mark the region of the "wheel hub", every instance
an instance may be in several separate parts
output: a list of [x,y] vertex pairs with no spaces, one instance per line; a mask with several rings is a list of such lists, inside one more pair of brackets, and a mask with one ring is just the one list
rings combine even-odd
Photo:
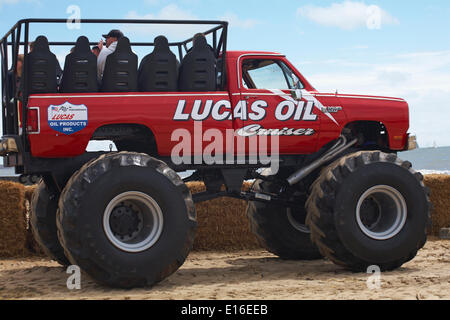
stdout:
[[407,219],[408,211],[406,202],[403,196],[399,191],[392,187],[384,185],[378,185],[368,190],[360,197],[356,209],[356,219],[359,227],[364,234],[370,238],[376,240],[386,240],[391,239],[400,233],[405,225]]
[[114,234],[123,240],[127,238],[130,240],[138,233],[142,227],[142,214],[138,210],[134,210],[131,205],[125,205],[125,203],[121,203],[119,206],[115,207],[111,214],[110,221],[111,229]]
[[103,217],[103,226],[107,238],[115,247],[126,252],[135,253],[143,252],[155,245],[158,241],[162,233],[164,224],[164,219],[162,211],[157,202],[151,197],[144,193],[136,191],[131,191],[120,194],[109,202],[105,210]]

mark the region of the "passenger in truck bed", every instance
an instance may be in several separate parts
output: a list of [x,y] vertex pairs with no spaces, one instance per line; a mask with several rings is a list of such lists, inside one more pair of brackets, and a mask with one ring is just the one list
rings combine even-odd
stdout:
[[[195,34],[192,41],[194,45],[194,43],[198,40],[201,39],[206,39],[205,35],[202,33],[199,33]],[[207,43],[207,48],[210,49],[215,55],[215,51],[214,49],[211,45]],[[191,47],[188,51],[187,49],[187,53],[191,52],[193,49],[193,47]]]
[[9,90],[10,98],[13,98],[16,94],[19,95],[21,90],[21,85],[22,73],[24,61],[24,55],[19,53],[17,61],[16,78],[15,76],[16,82],[16,92],[13,92],[13,88],[12,83],[14,74],[14,70],[12,69],[8,71]]
[[99,46],[94,46],[91,51],[92,51],[93,55],[94,53],[96,57],[98,57],[100,53],[100,49]]
[[104,41],[100,41],[98,45],[100,52],[98,56],[97,65],[97,78],[100,83],[102,81],[107,57],[111,54],[115,52],[117,45],[117,41],[125,35],[119,30],[112,30],[107,34],[102,36],[106,39],[106,47],[104,47],[103,42]]
[[[82,92],[131,92],[139,91],[148,92],[204,92],[217,90],[217,59],[215,49],[208,43],[204,34],[198,33],[192,39],[192,45],[180,63],[171,51],[168,39],[163,36],[157,37],[153,43],[154,51],[143,59],[138,72],[138,58],[132,50],[129,39],[119,30],[112,30],[107,34],[102,36],[106,39],[106,47],[101,41],[98,46],[91,48],[88,39],[83,36],[78,39],[75,47],[71,48],[70,53],[66,58],[64,77],[66,78],[64,84],[58,60],[50,50],[47,38],[41,35],[33,44],[29,56],[33,55],[39,51],[46,61],[56,66],[56,89],[53,80],[53,66],[41,71],[50,76],[44,80],[36,76],[32,79],[29,94],[61,92],[67,93]],[[93,73],[86,63],[78,64],[78,60],[85,61],[90,54],[92,58],[89,65],[96,69]],[[36,57],[34,63],[36,68],[43,68]],[[79,73],[83,73],[83,79],[74,80]],[[36,86],[45,82],[47,87]],[[99,56],[95,55],[96,50],[100,51]],[[73,56],[79,46],[77,56]],[[83,46],[79,43],[82,39]],[[127,60],[127,64],[122,63]]]

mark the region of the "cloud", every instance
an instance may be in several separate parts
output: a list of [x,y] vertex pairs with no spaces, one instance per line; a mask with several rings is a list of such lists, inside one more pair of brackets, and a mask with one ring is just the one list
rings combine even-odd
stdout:
[[404,83],[410,79],[412,75],[408,72],[400,71],[401,70],[395,71],[391,71],[385,70],[378,73],[378,79],[387,83],[394,86],[400,83]]
[[178,20],[194,20],[198,18],[188,11],[183,10],[179,8],[176,4],[169,4],[161,9],[157,14],[151,14],[153,13],[143,15],[139,15],[136,11],[131,11],[127,14],[127,18],[133,19],[137,18],[148,19],[160,19],[165,20],[169,19]]
[[352,47],[351,46],[350,50],[364,50],[369,49],[369,46],[367,45],[356,45]]
[[[192,36],[198,32],[205,31],[210,28],[206,26],[185,25],[183,26],[173,25],[126,25],[122,28],[126,35],[138,35],[147,37],[150,36],[152,41],[157,35],[164,35],[169,38],[169,41],[177,41],[184,40]],[[126,19],[164,20],[198,20],[197,16],[188,11],[180,9],[176,4],[169,4],[161,9],[160,11],[155,13],[141,14],[135,11],[131,11],[126,14]]]
[[33,3],[37,3],[40,1],[36,0],[0,0],[0,8],[2,8],[4,4],[5,5],[13,5],[17,4],[21,2]]
[[0,0],[0,7],[5,4],[15,4],[21,1],[22,0]]
[[238,17],[235,13],[231,12],[228,12],[218,19],[228,21],[231,28],[235,28],[248,29],[252,28],[259,24],[259,21],[254,19],[242,19]]
[[[186,25],[182,26],[176,25],[156,25],[151,26],[147,25],[143,26],[131,25],[127,25],[122,29],[128,34],[135,34],[143,36],[155,36],[161,34],[167,36],[171,42],[172,41],[184,40],[191,37],[198,32],[203,32],[212,28],[216,25]],[[146,19],[150,20],[154,19],[159,20],[201,20],[201,18],[189,11],[181,8],[175,4],[169,4],[161,9],[159,12],[144,14],[140,14],[135,11],[127,12],[126,19]],[[239,16],[232,12],[226,12],[224,15],[215,19],[222,21],[224,20],[229,22],[231,28],[250,29],[257,25],[259,22],[253,19],[241,19]]]
[[357,62],[345,59],[320,60],[314,61],[300,62],[299,65],[306,66],[308,70],[314,70],[320,68],[328,70],[324,72],[312,72],[309,76],[318,87],[318,89],[325,90],[334,90],[338,87],[342,90],[355,93],[365,93],[399,95],[411,92],[415,92],[422,95],[427,92],[435,90],[439,90],[450,93],[450,88],[447,83],[450,83],[450,50],[446,51],[422,52],[393,55],[386,55],[384,62],[382,57],[380,62]]
[[394,17],[387,12],[376,5],[367,5],[363,2],[347,1],[339,3],[334,3],[327,7],[321,7],[310,5],[300,7],[297,11],[297,16],[304,17],[320,25],[331,27],[336,27],[345,30],[352,30],[360,28],[377,29],[381,29],[382,25],[392,25],[399,24],[399,20]]
[[160,2],[160,0],[145,0],[144,3],[148,5],[153,6],[158,5]]

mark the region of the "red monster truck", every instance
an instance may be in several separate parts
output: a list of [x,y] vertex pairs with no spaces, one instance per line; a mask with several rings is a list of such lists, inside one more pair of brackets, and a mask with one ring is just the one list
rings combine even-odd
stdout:
[[[1,40],[3,129],[0,152],[6,166],[15,167],[22,179],[42,177],[33,198],[31,221],[35,238],[50,257],[64,265],[76,264],[101,283],[119,287],[132,287],[153,285],[175,272],[184,262],[193,244],[196,227],[195,203],[221,197],[233,197],[249,201],[247,213],[253,231],[266,249],[283,259],[318,259],[324,256],[336,263],[352,270],[365,272],[369,266],[376,265],[382,270],[392,270],[413,259],[426,242],[426,232],[430,219],[429,190],[424,186],[422,174],[413,171],[411,163],[399,159],[396,154],[415,147],[415,137],[409,137],[409,106],[404,99],[318,92],[281,53],[227,51],[227,21],[80,20],[84,23],[196,26],[209,26],[207,31],[181,42],[170,42],[162,35],[152,43],[132,43],[125,37],[118,40],[117,49],[107,59],[102,83],[97,82],[97,61],[89,49],[92,44],[85,36],[75,42],[49,42],[43,35],[37,38],[32,52],[28,52],[30,27],[39,24],[63,24],[66,20],[27,19],[19,21]],[[67,56],[62,79],[58,79],[58,64],[50,46],[75,45],[73,52]],[[265,152],[272,157],[269,163],[249,148],[252,138],[271,138]],[[113,141],[118,152],[86,152],[89,141]],[[207,192],[192,195],[186,185],[187,181],[204,181]],[[138,59],[130,47],[151,47],[153,51],[143,58],[138,69]],[[25,52],[24,73],[19,83],[16,74],[20,48]],[[242,191],[243,181],[256,180],[250,191]],[[176,172],[195,171],[183,180]],[[216,159],[226,156],[226,161],[209,161],[205,153]],[[185,141],[185,135],[193,136],[195,141]],[[239,145],[240,152],[229,146]]]

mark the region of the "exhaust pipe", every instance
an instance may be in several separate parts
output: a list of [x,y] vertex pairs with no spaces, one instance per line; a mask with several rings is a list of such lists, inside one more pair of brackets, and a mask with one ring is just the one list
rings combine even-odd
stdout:
[[287,179],[288,183],[292,186],[296,184],[306,177],[314,171],[325,163],[331,160],[337,156],[341,153],[353,146],[358,142],[358,139],[355,139],[349,143],[347,143],[347,138],[344,136],[340,136],[339,140],[337,141],[335,145],[328,150],[323,156],[323,157],[315,161],[309,165],[305,167],[300,169],[293,174]]

